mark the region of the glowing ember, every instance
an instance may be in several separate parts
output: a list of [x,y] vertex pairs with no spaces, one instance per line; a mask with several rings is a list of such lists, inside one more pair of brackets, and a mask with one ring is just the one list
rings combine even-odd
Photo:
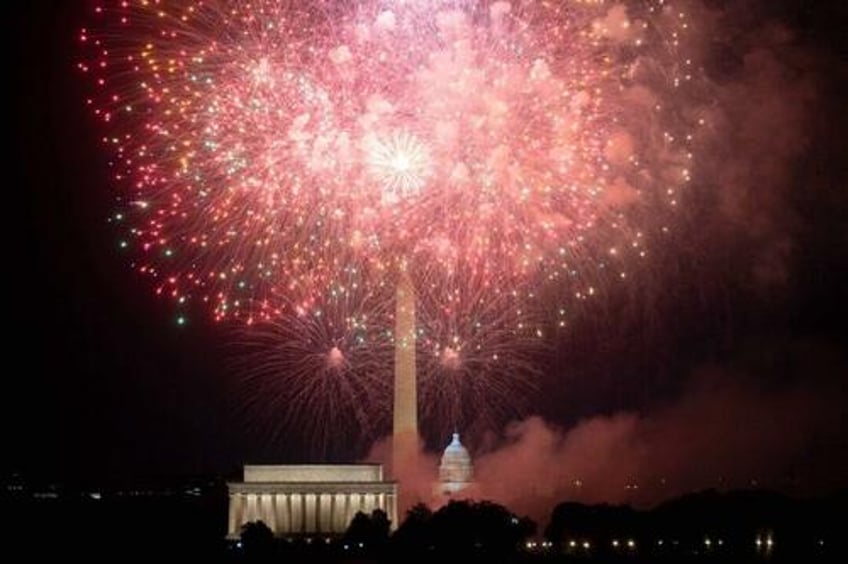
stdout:
[[345,359],[344,355],[338,347],[334,346],[329,352],[327,356],[327,363],[328,367],[334,369],[338,369],[342,367],[345,363]]

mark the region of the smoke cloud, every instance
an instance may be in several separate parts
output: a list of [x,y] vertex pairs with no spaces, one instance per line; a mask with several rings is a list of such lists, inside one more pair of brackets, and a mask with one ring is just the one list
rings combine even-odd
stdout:
[[568,499],[589,503],[626,503],[646,507],[677,495],[708,488],[725,489],[757,487],[774,488],[795,495],[808,495],[848,485],[847,441],[841,431],[848,421],[846,386],[841,375],[848,371],[845,354],[816,347],[802,347],[797,354],[816,353],[817,363],[801,362],[798,377],[776,388],[738,367],[710,367],[696,372],[679,399],[640,413],[627,411],[587,418],[568,429],[553,425],[536,416],[511,424],[495,447],[475,458],[475,472],[480,494],[545,523],[554,504]]
[[[846,146],[825,115],[835,112],[833,87],[838,77],[838,55],[823,46],[829,39],[812,36],[801,20],[804,12],[790,10],[791,2],[742,1],[738,2],[692,2],[691,8],[700,24],[694,28],[699,35],[700,52],[693,55],[703,62],[701,71],[707,82],[700,110],[702,128],[695,137],[699,140],[695,189],[698,206],[690,206],[692,223],[699,226],[702,239],[696,243],[703,253],[723,262],[726,270],[731,270],[736,281],[765,296],[793,291],[800,257],[810,249],[806,239],[811,231],[819,228],[822,209],[816,202],[832,201],[826,193],[843,190],[845,180],[838,171],[824,167],[813,170],[809,166],[826,144]],[[719,3],[722,9],[706,9]]]
[[382,464],[386,473],[398,483],[399,494],[398,505],[398,514],[401,522],[407,510],[420,502],[433,507],[439,505],[435,490],[438,473],[439,457],[435,454],[427,451],[424,444],[420,441],[416,453],[409,453],[409,457],[403,461],[403,466],[395,469],[392,453],[393,440],[391,436],[378,440],[371,448],[365,459],[368,463]]

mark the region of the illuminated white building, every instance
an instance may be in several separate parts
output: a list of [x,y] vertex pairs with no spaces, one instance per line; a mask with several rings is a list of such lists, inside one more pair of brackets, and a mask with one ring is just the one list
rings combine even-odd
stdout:
[[330,535],[344,533],[356,513],[360,511],[369,514],[377,508],[386,512],[393,528],[397,527],[397,483],[384,481],[382,465],[358,464],[354,465],[245,465],[243,482],[228,483],[229,497],[228,537],[238,537],[242,526],[248,522],[261,520],[278,536],[323,534]]
[[453,495],[471,486],[473,482],[473,468],[470,455],[460,441],[458,433],[453,433],[452,440],[444,451],[439,468],[439,484],[437,485],[438,493],[445,495]]

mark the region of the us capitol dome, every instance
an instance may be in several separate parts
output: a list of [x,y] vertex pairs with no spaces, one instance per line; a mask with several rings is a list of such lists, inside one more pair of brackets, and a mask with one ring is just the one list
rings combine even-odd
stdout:
[[446,495],[454,494],[463,490],[472,484],[473,476],[473,468],[471,458],[465,447],[461,444],[459,433],[454,432],[449,445],[444,449],[439,468],[439,493]]

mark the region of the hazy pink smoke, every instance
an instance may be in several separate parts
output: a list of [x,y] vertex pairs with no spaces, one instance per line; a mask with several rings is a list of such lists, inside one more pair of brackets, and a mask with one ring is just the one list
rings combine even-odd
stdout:
[[501,502],[516,511],[545,522],[554,504],[567,499],[593,503],[630,503],[644,507],[683,493],[709,488],[728,489],[754,487],[767,487],[802,495],[847,485],[848,481],[828,461],[838,460],[846,445],[840,434],[846,423],[845,386],[839,376],[839,368],[848,369],[845,356],[824,351],[817,365],[806,365],[821,372],[782,386],[765,386],[740,370],[712,368],[700,371],[679,399],[646,413],[620,413],[589,418],[568,429],[558,428],[535,416],[508,427],[502,444],[475,459],[475,469],[481,496]]
[[439,457],[435,454],[426,452],[423,445],[419,445],[419,449],[415,460],[411,460],[402,468],[392,468],[392,437],[387,437],[376,442],[371,448],[366,458],[367,462],[384,464],[384,470],[389,478],[397,481],[399,486],[398,514],[401,522],[409,508],[419,503],[424,503],[432,507],[438,503],[435,494],[436,481],[438,474]]

